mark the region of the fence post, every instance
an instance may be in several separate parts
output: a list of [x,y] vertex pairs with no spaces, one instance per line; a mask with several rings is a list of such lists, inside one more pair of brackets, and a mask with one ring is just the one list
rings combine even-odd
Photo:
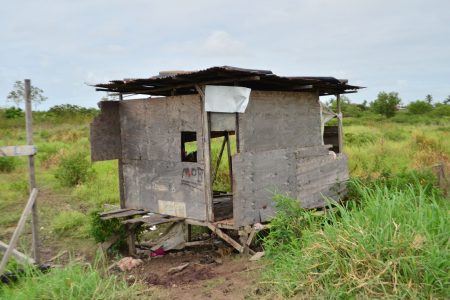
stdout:
[[[33,145],[33,137],[32,118],[31,87],[31,83],[30,79],[24,79],[25,102],[26,124],[26,129],[27,145]],[[38,265],[40,262],[39,232],[37,204],[36,200],[32,207],[32,249],[34,259]],[[29,189],[31,193],[36,186],[35,178],[35,174],[34,155],[28,155],[29,175]]]

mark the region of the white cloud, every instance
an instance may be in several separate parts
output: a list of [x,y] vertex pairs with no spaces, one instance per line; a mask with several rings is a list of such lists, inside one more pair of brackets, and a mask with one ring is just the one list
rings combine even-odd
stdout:
[[336,76],[349,79],[349,83],[369,87],[350,97],[353,101],[372,100],[380,90],[398,91],[405,102],[432,94],[435,99],[444,99],[450,92],[450,38],[449,0],[435,0],[432,5],[426,0],[385,0],[371,1],[349,0],[286,0],[275,2],[268,0],[251,1],[223,0],[212,1],[204,0],[189,1],[101,0],[84,1],[54,0],[28,1],[17,0],[5,2],[1,9],[10,13],[4,14],[0,20],[0,39],[4,47],[0,47],[0,96],[8,94],[14,81],[30,77],[37,86],[43,88],[49,98],[47,105],[66,103],[85,105],[94,104],[100,98],[93,88],[85,86],[84,82],[103,82],[113,79],[147,77],[156,74],[159,70],[180,69],[197,69],[224,64],[242,67],[269,69],[280,75]]
[[235,38],[225,31],[213,31],[199,47],[200,53],[213,56],[231,56],[242,55],[245,51],[245,47],[243,43]]

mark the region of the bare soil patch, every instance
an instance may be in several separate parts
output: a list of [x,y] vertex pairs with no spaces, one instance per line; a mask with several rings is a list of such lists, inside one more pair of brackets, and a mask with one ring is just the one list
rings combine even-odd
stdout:
[[[146,285],[150,288],[155,288],[154,298],[159,299],[247,299],[255,295],[258,272],[262,267],[261,263],[257,262],[250,262],[247,256],[234,253],[228,256],[220,257],[217,252],[210,250],[197,250],[195,251],[182,251],[168,254],[158,258],[144,259],[144,263],[140,266],[125,274],[125,276],[129,282],[138,281]],[[169,269],[186,263],[190,264],[182,271],[172,274],[167,273]]]

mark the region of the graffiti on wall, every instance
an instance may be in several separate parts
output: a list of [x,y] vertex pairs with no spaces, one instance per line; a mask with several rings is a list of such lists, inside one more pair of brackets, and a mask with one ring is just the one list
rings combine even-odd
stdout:
[[189,186],[195,188],[201,188],[203,181],[204,170],[200,167],[186,167],[182,169],[181,180],[181,184]]

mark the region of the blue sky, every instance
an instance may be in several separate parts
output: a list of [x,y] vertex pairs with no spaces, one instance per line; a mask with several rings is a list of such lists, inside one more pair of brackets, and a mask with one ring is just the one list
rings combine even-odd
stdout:
[[94,107],[103,95],[85,83],[102,83],[113,79],[149,77],[163,70],[193,70],[218,65],[268,69],[279,75],[331,76],[349,79],[349,83],[368,87],[359,93],[350,95],[352,101],[374,100],[379,91],[398,91],[404,103],[432,95],[436,101],[441,101],[450,94],[450,0],[408,1],[314,0],[280,1],[169,1],[61,0],[57,1],[43,0],[39,1],[3,0],[1,8],[0,29],[0,106],[7,106],[6,97],[15,81],[30,77],[33,85],[43,88],[48,102],[38,108],[44,109],[53,105],[67,103],[90,107]]

